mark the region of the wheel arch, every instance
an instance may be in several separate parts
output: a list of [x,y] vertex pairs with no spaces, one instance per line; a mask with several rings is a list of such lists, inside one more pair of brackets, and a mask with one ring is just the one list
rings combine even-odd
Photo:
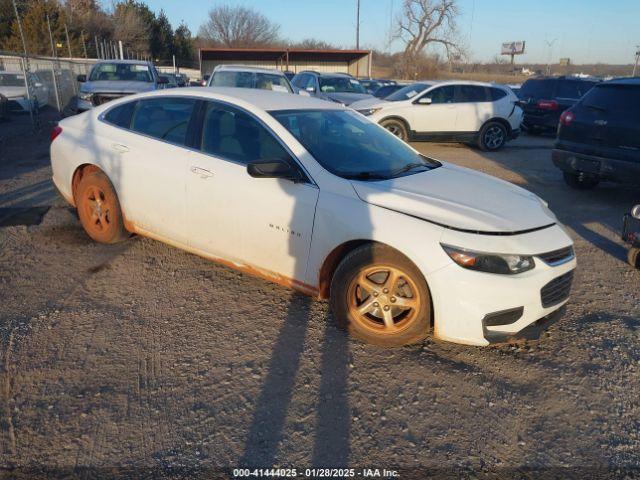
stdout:
[[[319,272],[318,295],[320,299],[325,299],[329,298],[331,281],[336,270],[341,261],[350,253],[357,248],[368,244],[381,246],[396,251],[413,264],[415,264],[411,258],[399,249],[381,241],[362,239],[356,239],[343,242],[334,248],[325,258],[320,268]],[[423,279],[429,288],[428,282],[423,273],[421,273]],[[415,265],[418,271],[421,270]]]
[[76,167],[72,176],[71,185],[71,190],[74,206],[78,206],[77,205],[76,195],[78,186],[83,177],[92,172],[101,172],[106,175],[106,173],[96,165],[88,163],[84,163]]
[[379,126],[380,125],[384,122],[390,120],[395,120],[400,122],[404,124],[404,125],[407,130],[407,134],[410,135],[411,133],[411,128],[409,122],[403,117],[396,114],[395,114],[384,117],[378,121]]
[[488,124],[492,122],[498,123],[502,125],[506,128],[507,134],[507,135],[511,135],[512,133],[512,128],[509,122],[505,119],[501,117],[492,117],[483,123],[478,131],[479,132]]

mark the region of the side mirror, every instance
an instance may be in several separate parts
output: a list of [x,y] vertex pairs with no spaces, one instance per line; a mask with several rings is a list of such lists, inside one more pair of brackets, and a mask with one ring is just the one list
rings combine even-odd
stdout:
[[314,86],[309,86],[305,88],[306,91],[310,93],[315,93],[316,89]]
[[631,213],[632,216],[637,219],[640,219],[640,205],[637,205],[632,208]]
[[87,82],[86,81],[86,75],[84,74],[81,74],[77,75],[77,81],[81,83]]
[[157,84],[161,85],[165,85],[169,83],[169,81],[167,77],[162,75],[160,75],[157,80]]
[[432,104],[432,99],[429,97],[420,97],[422,98],[418,99],[417,103],[423,105],[428,105]]
[[247,165],[247,171],[250,176],[256,178],[278,178],[290,180],[294,182],[300,181],[300,175],[286,160],[280,159],[269,159],[265,160],[260,160],[252,162]]

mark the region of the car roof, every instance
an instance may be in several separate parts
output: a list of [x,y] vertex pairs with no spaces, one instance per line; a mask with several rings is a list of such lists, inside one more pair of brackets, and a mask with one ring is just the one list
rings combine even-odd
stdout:
[[135,60],[113,59],[108,59],[106,60],[101,60],[95,63],[94,65],[103,64],[107,63],[110,64],[125,64],[146,65],[153,65],[153,63],[148,61],[140,60]]
[[219,65],[214,69],[214,73],[219,70],[240,71],[274,74],[284,76],[283,72],[279,70],[262,67],[258,67],[241,65]]
[[329,102],[312,97],[282,92],[260,89],[229,87],[186,87],[178,89],[164,89],[141,94],[140,98],[152,96],[191,96],[206,99],[226,101],[248,107],[252,106],[265,111],[286,110],[344,110],[343,105],[333,102]]
[[298,73],[301,74],[312,74],[323,77],[330,77],[351,78],[357,80],[351,75],[347,73],[335,72],[320,72],[312,70],[304,70]]

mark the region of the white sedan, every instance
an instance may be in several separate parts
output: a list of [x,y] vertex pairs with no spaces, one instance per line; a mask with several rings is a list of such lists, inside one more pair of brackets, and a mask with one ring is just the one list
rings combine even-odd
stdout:
[[511,89],[505,86],[495,84],[465,81],[448,81],[439,83],[421,82],[409,85],[382,99],[374,98],[353,103],[349,106],[378,123],[403,140],[416,140],[446,142],[460,142],[473,144],[484,150],[494,151],[503,147],[507,141],[516,138],[519,134],[523,116],[523,110],[517,105],[518,99]]
[[524,189],[480,173],[425,157],[384,129],[348,108],[318,99],[253,89],[223,88],[185,88],[129,96],[63,120],[52,134],[51,157],[54,183],[65,198],[77,208],[82,225],[91,239],[108,244],[125,240],[134,232],[329,300],[335,319],[355,337],[371,343],[393,346],[419,342],[432,331],[437,338],[473,345],[486,345],[530,332],[537,322],[557,310],[568,300],[575,261],[571,239],[542,199]]

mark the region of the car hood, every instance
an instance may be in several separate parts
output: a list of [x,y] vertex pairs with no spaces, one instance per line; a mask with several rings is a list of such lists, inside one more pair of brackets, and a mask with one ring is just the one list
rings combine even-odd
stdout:
[[388,102],[376,97],[373,97],[353,102],[350,106],[352,109],[359,110],[367,109],[375,107],[382,107],[387,104],[392,102]]
[[26,91],[25,87],[21,86],[4,86],[0,88],[0,93],[8,98],[13,98],[22,97],[26,96]]
[[558,220],[541,199],[534,194],[520,187],[479,172],[450,164],[443,164],[443,166],[429,171],[379,182],[351,181],[358,196],[367,203],[413,216],[454,229],[482,233],[514,233],[549,226]]
[[80,91],[84,93],[137,93],[155,90],[155,84],[151,82],[125,81],[90,81],[92,82],[87,82],[81,85]]
[[330,99],[337,102],[342,103],[345,105],[350,105],[355,102],[361,100],[371,98],[376,98],[369,94],[356,93],[340,92],[335,92],[331,93],[324,93]]

